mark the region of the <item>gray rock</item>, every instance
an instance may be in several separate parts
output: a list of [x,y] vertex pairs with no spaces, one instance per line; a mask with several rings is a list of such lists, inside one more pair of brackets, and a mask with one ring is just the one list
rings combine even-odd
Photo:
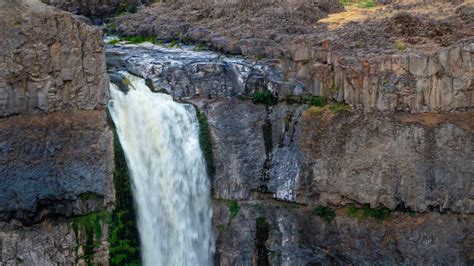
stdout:
[[[23,227],[13,222],[9,223],[0,222],[0,265],[70,265],[75,264],[84,265],[85,261],[81,257],[84,251],[84,245],[86,245],[85,232],[83,227],[78,226],[77,231],[77,235],[72,225],[73,221],[64,219],[55,219],[51,220],[46,220],[38,224],[28,227]],[[108,265],[108,246],[107,239],[108,225],[105,220],[100,222],[102,237],[99,239],[95,237],[93,241],[96,246],[94,250],[94,255],[91,261],[95,264],[104,265]]]
[[104,17],[115,13],[129,11],[136,11],[137,7],[143,4],[148,4],[152,1],[146,0],[114,0],[110,1],[94,0],[88,0],[84,1],[80,0],[41,0],[43,3],[48,4],[73,13],[90,17]]
[[[471,235],[474,229],[472,215],[460,217],[456,215],[432,213],[413,216],[403,213],[392,213],[391,217],[383,221],[378,221],[372,218],[362,220],[349,216],[344,209],[337,210],[335,219],[328,223],[312,213],[312,208],[294,204],[286,204],[263,200],[265,201],[239,201],[240,208],[235,218],[231,219],[227,201],[213,201],[215,231],[217,240],[217,265],[255,265],[259,255],[258,247],[262,252],[262,247],[257,244],[263,236],[264,253],[270,265],[357,264],[432,264],[469,265],[474,257],[472,253],[474,247]],[[262,229],[257,228],[257,219],[265,222],[269,232],[268,236],[262,235]]]

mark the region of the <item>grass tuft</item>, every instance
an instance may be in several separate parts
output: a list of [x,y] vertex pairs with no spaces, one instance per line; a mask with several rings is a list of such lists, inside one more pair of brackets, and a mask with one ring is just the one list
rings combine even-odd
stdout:
[[373,219],[383,220],[389,218],[391,213],[390,209],[387,208],[383,206],[379,206],[375,208],[371,208],[369,204],[364,204],[361,208],[357,207],[353,204],[349,204],[347,208],[347,212],[349,216],[360,219],[375,218]]
[[341,0],[341,4],[345,6],[354,6],[360,8],[372,8],[376,6],[376,4],[374,0]]
[[234,200],[232,200],[228,202],[229,213],[230,211],[229,219],[228,223],[230,224],[235,217],[236,217],[240,210],[240,207],[238,201]]
[[315,207],[312,211],[313,214],[318,216],[322,218],[325,222],[329,223],[335,218],[336,214],[334,210],[328,207],[324,207],[320,206],[319,207]]

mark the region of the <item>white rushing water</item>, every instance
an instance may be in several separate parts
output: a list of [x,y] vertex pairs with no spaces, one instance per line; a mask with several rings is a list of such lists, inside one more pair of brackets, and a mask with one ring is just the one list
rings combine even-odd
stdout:
[[151,92],[144,80],[127,73],[123,73],[131,83],[129,91],[126,95],[111,83],[111,100],[109,109],[117,129],[120,141],[124,151],[132,179],[134,198],[137,206],[139,231],[142,251],[142,261],[144,265],[183,266],[212,265],[213,241],[211,226],[210,185],[206,172],[205,165],[199,142],[199,126],[195,111],[193,106],[174,102],[169,95]]

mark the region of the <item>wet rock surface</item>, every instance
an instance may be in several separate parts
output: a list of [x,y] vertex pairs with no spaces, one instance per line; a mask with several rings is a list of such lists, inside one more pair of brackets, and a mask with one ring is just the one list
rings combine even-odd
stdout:
[[157,91],[161,90],[172,95],[173,97],[186,99],[198,97],[209,98],[222,98],[251,97],[255,91],[263,89],[270,89],[276,94],[283,94],[292,89],[296,90],[297,84],[293,84],[283,81],[282,75],[275,66],[261,62],[235,57],[228,57],[222,54],[208,51],[195,51],[197,46],[185,46],[181,48],[171,48],[146,43],[137,45],[111,45],[107,50],[108,69],[125,69],[129,72],[149,80],[151,87]]

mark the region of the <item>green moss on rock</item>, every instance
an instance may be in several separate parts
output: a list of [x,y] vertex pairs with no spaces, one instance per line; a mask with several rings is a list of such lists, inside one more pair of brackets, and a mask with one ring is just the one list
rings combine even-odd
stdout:
[[113,129],[114,135],[115,168],[113,173],[116,196],[116,207],[109,219],[109,241],[110,245],[109,260],[110,265],[141,265],[140,254],[140,248],[139,236],[137,228],[135,210],[131,186],[131,182],[126,162],[125,155],[120,143],[119,138],[112,120],[110,119],[110,125]]
[[95,253],[94,251],[96,247],[100,246],[103,235],[102,227],[104,223],[108,221],[110,214],[108,211],[104,210],[103,211],[95,212],[82,216],[74,217],[72,220],[72,227],[77,239],[81,239],[82,232],[85,234],[84,237],[85,242],[78,245],[83,247],[84,253],[81,258],[89,265],[91,264]]
[[215,172],[215,168],[214,164],[213,153],[212,137],[211,132],[206,115],[203,112],[196,108],[197,115],[199,124],[199,136],[200,146],[203,153],[206,164],[206,168],[208,176],[211,180]]

